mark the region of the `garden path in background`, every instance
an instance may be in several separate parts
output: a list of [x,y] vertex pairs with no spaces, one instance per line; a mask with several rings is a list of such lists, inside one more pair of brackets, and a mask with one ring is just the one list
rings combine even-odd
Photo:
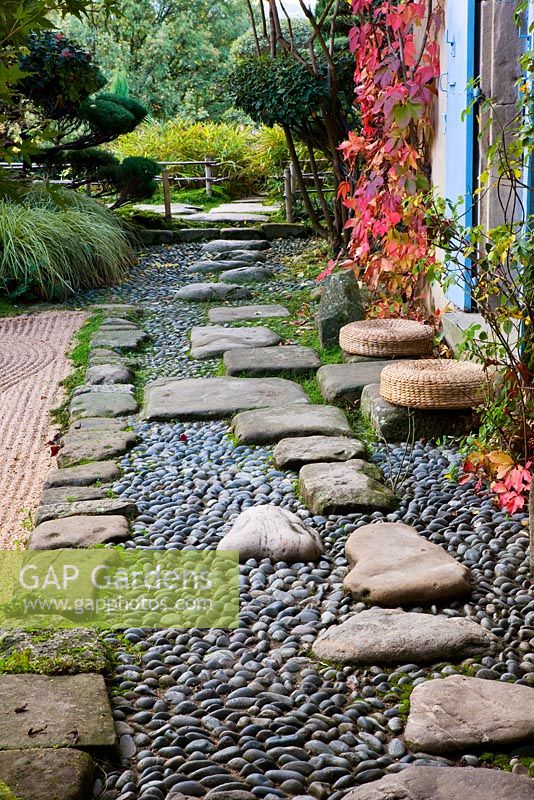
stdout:
[[[265,205],[266,198],[260,197],[253,197],[221,204],[205,212],[192,206],[173,203],[171,207],[173,216],[199,222],[208,223],[256,223],[268,222],[271,214],[276,213],[280,207],[277,203]],[[165,214],[165,205],[136,204],[135,208],[141,211],[149,211],[156,213]]]
[[45,478],[52,465],[49,443],[55,433],[49,412],[59,404],[61,395],[60,383],[70,372],[70,363],[66,355],[72,336],[84,322],[87,314],[71,311],[48,311],[39,314],[0,319],[0,549],[11,549],[28,535],[24,523],[37,505]]

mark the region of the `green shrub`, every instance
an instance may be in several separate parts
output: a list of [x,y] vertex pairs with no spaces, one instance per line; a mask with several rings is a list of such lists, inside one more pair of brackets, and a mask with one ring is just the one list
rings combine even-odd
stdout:
[[116,218],[95,200],[74,192],[64,191],[50,193],[34,188],[25,197],[21,204],[6,200],[0,201],[0,292],[12,298],[30,291],[43,298],[62,298],[78,289],[104,285],[120,281],[125,275],[130,258],[130,248],[127,233]]

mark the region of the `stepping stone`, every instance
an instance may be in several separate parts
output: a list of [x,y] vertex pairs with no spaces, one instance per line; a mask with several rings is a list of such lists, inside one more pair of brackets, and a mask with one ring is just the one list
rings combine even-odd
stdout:
[[342,462],[354,459],[366,459],[366,447],[361,441],[343,436],[334,437],[326,436],[310,436],[308,437],[282,439],[276,446],[273,455],[275,464],[280,468],[297,471],[306,464],[313,463]]
[[388,442],[399,442],[423,438],[432,440],[442,436],[451,435],[463,435],[474,429],[474,419],[472,414],[467,411],[447,409],[446,415],[442,410],[433,411],[417,409],[409,409],[391,404],[381,397],[379,384],[369,384],[363,389],[361,397],[361,410],[362,416],[368,419],[380,438]]
[[103,486],[65,486],[48,489],[44,489],[41,498],[41,506],[47,506],[53,504],[61,504],[70,503],[76,501],[99,500],[107,498],[111,487],[108,484]]
[[209,310],[208,315],[209,321],[213,323],[221,323],[252,319],[259,319],[290,316],[288,309],[280,305],[275,304],[271,305],[262,305],[234,306],[236,307],[224,306],[216,307]]
[[492,769],[464,767],[410,767],[398,773],[386,776],[378,780],[351,790],[343,796],[343,800],[534,800],[534,787],[532,779]]
[[102,430],[84,430],[79,432],[69,433],[63,439],[63,445],[57,456],[59,468],[71,467],[86,461],[102,461],[118,457],[123,455],[136,444],[139,438],[137,434],[129,431],[106,431],[104,436]]
[[68,517],[42,523],[33,530],[28,545],[28,550],[39,550],[86,547],[94,545],[126,541],[129,537],[129,531],[128,520],[122,516],[77,516],[75,519]]
[[131,371],[126,366],[118,364],[103,364],[90,367],[87,371],[85,377],[85,385],[111,384],[131,384],[133,376]]
[[344,412],[336,407],[321,405],[310,405],[289,407],[279,404],[279,407],[252,411],[246,411],[236,415],[232,421],[232,429],[239,443],[256,444],[267,444],[277,442],[290,436],[312,436],[318,434],[323,434],[329,436],[351,436],[352,431]]
[[264,239],[243,241],[218,239],[202,245],[202,253],[215,253],[219,254],[225,252],[231,252],[240,250],[251,251],[261,251],[270,249],[270,244]]
[[222,232],[217,228],[191,228],[179,229],[175,234],[177,234],[180,241],[185,242],[189,242],[208,241],[220,238]]
[[[109,754],[116,744],[116,734],[105,683],[102,675],[86,674],[55,676],[28,674],[2,675],[0,686],[0,750],[13,750],[38,748],[56,748],[75,747],[101,755]],[[27,734],[31,730],[40,732],[34,736]],[[24,714],[16,711],[24,706]]]
[[189,216],[189,219],[201,222],[205,222],[209,223],[218,222],[230,223],[234,222],[239,223],[251,222],[255,223],[267,222],[269,218],[266,214],[243,212],[218,212],[216,208],[207,213],[200,213]]
[[236,284],[218,283],[196,283],[185,286],[174,292],[174,297],[186,301],[193,302],[214,301],[224,299],[248,299],[251,295],[251,290]]
[[324,551],[319,534],[313,529],[305,525],[297,515],[276,506],[265,505],[247,509],[239,515],[232,528],[218,544],[217,550],[237,550],[240,555],[240,561],[244,562],[252,557],[258,561],[266,558],[276,562],[281,561],[288,563],[316,561]]
[[91,417],[104,416],[113,417],[137,413],[138,405],[135,399],[131,394],[115,393],[106,393],[91,391],[74,397],[69,408],[71,416],[76,417]]
[[351,570],[344,581],[344,587],[357,597],[366,597],[369,602],[391,607],[407,604],[435,603],[443,600],[467,596],[470,590],[469,570],[453,558],[446,550],[428,541],[413,528],[401,523],[378,523],[362,527],[351,534],[347,542],[345,551]]
[[258,282],[267,281],[273,277],[274,273],[272,270],[261,267],[240,267],[242,268],[231,269],[220,274],[220,281],[237,284]]
[[299,238],[307,237],[311,230],[304,225],[299,223],[273,223],[272,222],[261,225],[267,239],[270,241],[278,239]]
[[329,364],[322,367],[317,374],[317,380],[322,396],[327,402],[352,404],[360,400],[363,389],[366,385],[379,383],[382,370],[385,366],[391,363],[391,361],[379,361],[375,362],[367,362],[356,364]]
[[443,679],[433,680],[417,685],[410,696],[410,711],[405,731],[405,737],[413,750],[434,754],[451,753],[457,751],[465,753],[482,746],[487,750],[500,749],[517,743],[524,744],[534,741],[534,692],[532,687],[457,675]]
[[121,329],[130,329],[134,330],[139,331],[141,330],[137,324],[131,320],[119,317],[108,317],[104,319],[103,318],[100,329],[104,328]]
[[137,317],[141,315],[141,308],[135,305],[118,303],[114,304],[108,304],[104,303],[100,304],[97,303],[90,306],[90,310],[104,312],[109,317],[111,316],[123,318],[128,316],[133,317]]
[[278,378],[260,379],[245,379],[226,377],[182,379],[159,379],[147,385],[145,393],[146,402],[144,418],[148,420],[167,420],[172,419],[188,421],[195,420],[224,419],[243,409],[262,408],[272,406],[282,406],[287,414],[293,406],[298,407],[309,403],[308,397],[300,385],[288,380]]
[[107,328],[105,327],[98,330],[92,337],[92,346],[95,348],[115,349],[121,351],[126,351],[135,350],[144,342],[149,338],[146,332],[139,329],[119,328]]
[[121,394],[128,395],[133,397],[135,392],[135,388],[133,384],[122,384],[118,385],[112,384],[105,384],[91,385],[83,384],[76,387],[73,392],[73,397],[75,398],[88,393],[102,395]]
[[220,237],[224,240],[249,241],[257,241],[265,238],[265,233],[262,227],[246,227],[242,228],[223,228],[219,230]]
[[439,662],[443,660],[456,662],[471,657],[489,655],[499,650],[502,641],[473,620],[465,618],[405,612],[400,610],[374,608],[353,615],[342,624],[330,628],[317,639],[311,648],[317,657],[345,664],[364,665],[384,665]]
[[50,472],[45,481],[44,488],[49,489],[59,487],[73,487],[90,486],[98,482],[105,484],[118,480],[120,477],[121,473],[117,465],[111,461],[94,463],[54,470]]
[[98,431],[105,432],[106,435],[111,432],[115,432],[124,431],[128,425],[127,420],[118,418],[100,417],[89,417],[77,419],[71,422],[68,433],[70,434],[75,432],[92,433]]
[[0,752],[0,791],[3,783],[10,791],[11,795],[0,795],[7,800],[77,800],[91,800],[94,780],[95,766],[89,754],[78,750],[68,749],[35,748],[27,750],[12,750]]
[[[231,262],[237,262],[241,267],[244,264],[260,265],[266,263],[268,257],[263,253],[256,251],[251,252],[246,250],[233,250],[231,253]],[[226,254],[213,253],[210,257],[217,263],[228,261]]]
[[24,671],[30,673],[34,672],[48,675],[59,674],[102,673],[110,671],[111,665],[108,652],[97,631],[92,629],[76,628],[77,629],[28,631],[19,629],[1,630],[0,649],[0,659],[5,660],[24,652],[26,656]]
[[244,262],[237,260],[222,259],[220,260],[202,260],[195,262],[186,268],[186,271],[190,273],[203,273],[207,274],[211,273],[222,272],[236,268],[244,267]]
[[359,284],[353,272],[349,271],[342,271],[328,277],[324,284],[324,288],[315,317],[315,325],[321,344],[324,348],[339,347],[339,331],[345,324],[363,319],[364,313]]
[[254,201],[240,200],[242,201],[222,204],[213,209],[214,213],[235,213],[268,214],[277,212],[281,209],[279,205],[265,205],[260,201]]
[[299,474],[299,486],[302,499],[312,513],[323,516],[334,515],[343,515],[351,513],[366,513],[378,510],[383,511],[393,511],[398,505],[398,498],[390,489],[383,484],[380,470],[374,465],[360,459],[356,459],[340,463],[325,463],[309,464],[302,467]]
[[284,371],[299,374],[307,374],[318,369],[322,363],[313,348],[300,346],[279,346],[271,347],[240,349],[224,352],[224,366],[228,375],[237,375],[241,373],[246,373],[251,376],[276,374]]
[[95,516],[108,516],[123,515],[129,517],[134,516],[137,512],[137,506],[132,501],[108,497],[97,500],[84,500],[46,505],[42,505],[36,510],[35,520],[37,526],[49,521],[73,517],[80,515]]
[[[344,363],[351,364],[371,363],[382,362],[386,360],[384,356],[380,357],[373,357],[364,355],[350,354],[343,350],[341,350],[342,359]],[[394,360],[399,360],[392,357],[392,358],[387,361],[388,365]]]
[[211,326],[194,326],[191,330],[191,357],[198,359],[205,359],[217,357],[232,349],[265,347],[278,344],[281,340],[280,336],[267,328],[258,326],[229,328],[213,325]]

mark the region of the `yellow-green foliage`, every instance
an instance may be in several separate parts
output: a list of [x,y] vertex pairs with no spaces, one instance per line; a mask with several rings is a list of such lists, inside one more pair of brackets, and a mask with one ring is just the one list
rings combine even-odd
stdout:
[[[178,119],[172,119],[164,122],[150,121],[140,126],[130,134],[119,138],[113,145],[115,153],[122,157],[138,155],[153,158],[160,161],[180,161],[203,160],[207,154],[224,164],[217,171],[217,175],[229,178],[221,185],[233,196],[242,196],[265,187],[269,176],[280,175],[290,160],[282,128],[256,127],[226,123],[204,122],[190,124]],[[174,173],[185,175],[203,175],[203,166],[195,168],[175,168]]]

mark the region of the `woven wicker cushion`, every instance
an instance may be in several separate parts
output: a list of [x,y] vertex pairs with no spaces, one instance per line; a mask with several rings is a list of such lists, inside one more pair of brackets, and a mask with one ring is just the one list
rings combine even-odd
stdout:
[[344,351],[351,354],[375,357],[411,356],[428,355],[432,353],[434,331],[431,327],[412,320],[400,319],[373,319],[354,322],[342,327],[339,334],[339,344]]
[[414,361],[405,361],[389,364],[381,372],[380,395],[392,404],[413,408],[439,409],[444,408],[452,409],[471,408],[479,404],[484,400],[488,385],[488,376],[481,365],[468,361],[457,361],[425,359]]

